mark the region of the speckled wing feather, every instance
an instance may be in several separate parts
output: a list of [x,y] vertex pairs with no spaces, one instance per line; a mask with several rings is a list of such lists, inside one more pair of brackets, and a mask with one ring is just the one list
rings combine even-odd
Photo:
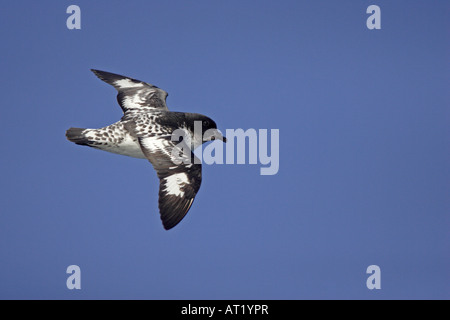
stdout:
[[166,230],[173,228],[182,220],[189,210],[200,187],[202,178],[200,161],[185,144],[172,141],[170,136],[148,136],[139,138],[139,143],[144,154],[154,167],[160,180],[159,199],[159,207],[161,218],[163,225]]
[[146,113],[155,110],[161,110],[168,111],[166,100],[168,93],[165,91],[151,84],[145,82],[120,75],[103,71],[91,69],[98,78],[111,85],[118,91],[117,100],[123,111],[125,119],[129,118],[138,113]]

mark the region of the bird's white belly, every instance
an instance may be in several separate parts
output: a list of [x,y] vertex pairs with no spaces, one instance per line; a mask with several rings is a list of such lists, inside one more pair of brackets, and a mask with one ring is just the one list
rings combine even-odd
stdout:
[[136,158],[146,159],[146,158],[142,151],[138,141],[137,139],[130,137],[132,136],[127,135],[120,143],[116,144],[110,144],[101,148],[102,150],[118,154]]

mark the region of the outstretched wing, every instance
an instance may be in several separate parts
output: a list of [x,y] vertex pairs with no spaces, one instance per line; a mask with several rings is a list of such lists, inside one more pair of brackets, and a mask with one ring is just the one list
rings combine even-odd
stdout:
[[166,100],[168,93],[161,89],[151,84],[127,77],[112,73],[91,69],[97,77],[114,87],[118,91],[117,100],[123,111],[125,117],[138,113],[145,113],[154,110],[168,110],[166,103]]
[[140,145],[143,152],[155,169],[160,180],[159,199],[159,206],[160,214],[163,225],[166,230],[173,228],[182,220],[189,210],[200,187],[201,183],[201,166],[200,161],[185,144],[172,141],[170,136],[150,136],[138,138]]

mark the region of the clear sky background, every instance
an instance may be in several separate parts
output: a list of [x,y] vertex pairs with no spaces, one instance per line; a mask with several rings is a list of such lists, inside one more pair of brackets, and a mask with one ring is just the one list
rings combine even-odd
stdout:
[[[0,298],[41,299],[450,299],[450,154],[449,150],[450,62],[450,6],[448,1],[129,1],[76,1],[6,1],[0,13],[1,128]],[[169,92],[168,105],[171,110],[203,113],[213,118],[221,129],[280,129],[280,171],[274,176],[260,176],[260,165],[204,165],[202,186],[188,215],[175,229],[165,232],[160,221],[157,204],[159,180],[149,162],[78,146],[65,140],[65,130],[71,126],[96,128],[111,124],[122,117],[113,88],[96,78],[88,69],[93,68],[122,74],[155,84]],[[81,290],[66,289],[66,268],[73,263],[81,268]],[[367,7],[373,3],[381,7],[381,31],[366,28]],[[81,30],[66,29],[67,7],[73,3],[81,7]],[[381,268],[381,290],[368,290],[366,268],[374,264]]]

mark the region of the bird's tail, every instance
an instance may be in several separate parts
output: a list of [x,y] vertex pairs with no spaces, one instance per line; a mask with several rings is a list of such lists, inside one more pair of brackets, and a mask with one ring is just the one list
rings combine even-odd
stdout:
[[66,136],[68,140],[75,143],[79,145],[85,145],[89,146],[89,139],[87,139],[84,133],[84,131],[87,129],[81,128],[72,128],[74,127],[70,128],[66,131]]

